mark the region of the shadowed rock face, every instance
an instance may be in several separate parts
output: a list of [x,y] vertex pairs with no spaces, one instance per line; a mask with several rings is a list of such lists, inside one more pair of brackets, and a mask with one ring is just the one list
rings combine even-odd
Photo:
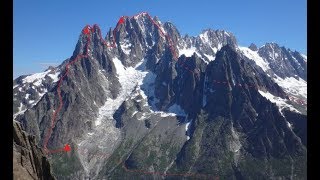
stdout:
[[45,180],[43,179],[53,180],[55,179],[51,172],[50,164],[48,160],[45,156],[43,151],[36,144],[34,136],[28,134],[22,130],[21,126],[17,122],[13,122],[13,175],[14,179],[28,179],[32,180],[37,179]]
[[[286,95],[277,84],[264,74],[257,76],[252,76],[252,71],[255,71],[254,67],[239,56],[232,48],[225,46],[218,53],[215,61],[209,64],[205,73],[204,92],[206,102],[191,125],[191,140],[186,143],[178,155],[176,163],[172,170],[176,172],[184,171],[191,169],[196,172],[204,172],[224,178],[228,178],[239,179],[249,177],[254,177],[258,178],[259,175],[270,178],[282,178],[294,176],[304,178],[305,174],[306,157],[305,134],[306,116],[301,116],[296,113],[292,113],[299,117],[289,119],[291,112],[284,116],[280,114],[277,106],[276,106],[259,94],[258,89],[264,88],[280,97]],[[292,123],[296,124],[296,128],[304,132],[297,134],[289,128],[287,122],[296,119]],[[213,78],[221,82],[226,82],[227,86],[219,83],[213,83]],[[281,165],[286,165],[285,169],[279,169]],[[254,164],[258,164],[262,167],[254,167]],[[242,83],[242,88],[236,85]]]
[[[151,19],[146,13],[135,17],[124,17],[124,23],[109,31],[104,41],[98,26],[93,26],[90,35],[81,34],[72,56],[56,68],[49,68],[46,73],[33,76],[21,76],[14,81],[14,104],[15,120],[20,122],[23,129],[34,137],[32,143],[42,146],[50,126],[53,113],[60,104],[57,93],[58,79],[64,76],[61,86],[62,108],[58,114],[47,148],[52,149],[62,148],[67,142],[71,145],[72,153],[49,155],[55,175],[58,179],[161,179],[193,179],[197,176],[190,176],[186,173],[196,174],[200,177],[219,177],[228,179],[269,179],[298,177],[302,179],[306,177],[306,115],[291,109],[306,107],[290,102],[288,91],[274,81],[275,74],[281,78],[292,77],[306,79],[306,58],[299,53],[288,50],[273,43],[258,48],[253,44],[249,49],[267,63],[270,69],[264,71],[258,64],[258,60],[248,57],[239,50],[235,37],[231,33],[221,30],[206,30],[196,37],[182,36],[172,23],[161,23],[157,18]],[[165,38],[154,23],[158,24],[167,35]],[[115,48],[106,47],[111,42],[115,42]],[[66,64],[72,62],[66,75]],[[177,177],[163,174],[182,174]],[[174,52],[180,54],[176,59]]]
[[256,45],[252,43],[251,43],[249,47],[247,47],[254,51],[257,51],[258,49]]

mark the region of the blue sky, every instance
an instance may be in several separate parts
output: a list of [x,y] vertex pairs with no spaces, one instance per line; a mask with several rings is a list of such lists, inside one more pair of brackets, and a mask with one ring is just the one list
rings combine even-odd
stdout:
[[248,46],[252,42],[260,46],[267,42],[275,42],[279,44],[306,54],[307,48],[307,4],[306,0],[270,0],[266,1],[252,0],[222,0],[218,1],[210,0],[198,0],[194,1],[184,0],[115,0],[111,1],[105,0],[56,0],[52,1],[46,0],[14,0],[13,19],[13,52],[14,78],[20,75],[44,71],[50,65],[56,65],[72,55],[74,49],[80,33],[83,27],[87,24],[99,24],[104,37],[109,28],[115,26],[119,18],[123,15],[131,16],[139,12],[146,11],[152,16],[158,16],[162,22],[167,21],[174,23],[182,34],[197,35],[204,29],[208,28],[217,29],[223,29],[231,32],[236,36],[239,45]]

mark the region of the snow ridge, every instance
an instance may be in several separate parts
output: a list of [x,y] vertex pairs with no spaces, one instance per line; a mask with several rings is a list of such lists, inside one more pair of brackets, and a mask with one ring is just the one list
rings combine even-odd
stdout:
[[276,104],[279,108],[279,112],[280,112],[282,116],[284,116],[282,112],[283,109],[288,108],[289,108],[290,111],[295,111],[293,112],[302,113],[299,111],[291,105],[286,102],[288,101],[279,97],[277,97],[268,92],[266,92],[259,90],[259,92],[262,96],[271,101],[271,102]]
[[269,63],[264,60],[257,52],[258,51],[253,51],[250,49],[246,47],[243,47],[239,46],[239,48],[243,55],[244,55],[248,58],[252,60],[266,72],[266,71],[270,69],[269,64]]

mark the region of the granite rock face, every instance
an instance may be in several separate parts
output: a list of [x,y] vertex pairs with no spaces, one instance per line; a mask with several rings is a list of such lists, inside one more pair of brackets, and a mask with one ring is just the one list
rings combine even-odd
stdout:
[[258,52],[260,56],[264,57],[275,74],[282,78],[287,77],[299,77],[305,80],[307,80],[307,65],[306,58],[298,52],[297,51],[293,51],[284,47],[280,47],[278,44],[274,43],[266,43],[263,47],[259,48]]
[[[221,178],[234,179],[266,177],[273,179],[278,178],[287,178],[291,177],[304,178],[305,176],[306,155],[307,151],[303,141],[304,133],[299,136],[288,126],[288,121],[292,121],[287,116],[283,116],[279,111],[277,106],[260,95],[258,89],[264,89],[270,92],[276,96],[286,98],[285,92],[265,74],[253,75],[254,67],[247,62],[231,47],[225,46],[218,53],[215,61],[209,64],[206,71],[204,79],[204,100],[203,108],[197,113],[197,117],[191,122],[191,139],[187,142],[179,153],[175,164],[170,170],[176,172],[187,171],[200,172]],[[297,125],[296,128],[305,132],[306,115],[303,119],[292,118],[300,122],[304,122],[304,124]],[[213,81],[218,82],[226,82],[226,86],[221,83],[213,83]],[[282,164],[287,166],[279,169]],[[212,80],[213,76],[216,80]]]
[[17,122],[13,122],[13,175],[14,179],[37,179],[46,180],[44,179],[52,180],[56,180],[52,174],[50,164],[44,153],[41,148],[37,146],[34,136],[28,134],[22,130],[21,126]]
[[[307,62],[306,56],[270,42],[259,48],[252,44],[249,48],[239,46],[232,33],[222,30],[206,29],[197,37],[182,36],[174,25],[168,22],[163,23],[156,17],[152,18],[146,12],[132,17],[123,17],[123,22],[107,32],[106,37],[102,38],[100,29],[97,25],[91,26],[89,35],[82,31],[72,56],[59,66],[49,69],[43,73],[20,77],[14,80],[14,119],[20,122],[23,129],[35,137],[34,143],[42,147],[48,134],[54,113],[60,105],[61,109],[57,115],[47,145],[47,149],[59,149],[67,143],[71,145],[72,151],[68,154],[53,154],[49,157],[56,179],[167,179],[187,179],[220,177],[224,179],[278,179],[295,178],[302,179],[306,177],[307,132],[306,127],[306,105],[295,99],[306,100]],[[58,95],[61,90],[61,104]],[[36,91],[35,96],[30,92]]]

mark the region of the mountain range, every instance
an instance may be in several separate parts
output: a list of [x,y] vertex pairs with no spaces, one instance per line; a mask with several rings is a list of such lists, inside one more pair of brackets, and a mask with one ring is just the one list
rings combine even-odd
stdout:
[[[255,44],[245,47],[238,45],[236,38],[230,31],[207,29],[197,36],[181,35],[176,27],[170,22],[162,22],[157,18],[143,12],[131,17],[125,16],[121,17],[115,28],[109,30],[103,39],[99,25],[85,26],[82,30],[72,56],[56,67],[50,67],[42,73],[21,76],[14,80],[13,89],[13,118],[16,130],[18,125],[30,136],[34,138],[34,146],[41,147],[46,155],[53,176],[57,179],[210,179],[214,178],[229,179],[306,179],[307,161],[307,56],[273,42],[264,45],[258,48]],[[64,147],[67,143],[73,149],[69,152],[47,153],[52,150]],[[21,150],[13,149],[21,154]]]

